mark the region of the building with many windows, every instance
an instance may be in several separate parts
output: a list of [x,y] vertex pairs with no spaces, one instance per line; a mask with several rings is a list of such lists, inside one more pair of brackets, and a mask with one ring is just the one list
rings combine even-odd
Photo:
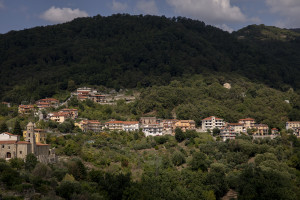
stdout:
[[216,116],[212,116],[207,118],[206,118],[202,120],[202,131],[206,131],[208,130],[212,131],[215,128],[222,129],[220,128],[224,127],[225,123],[223,119],[215,117]]

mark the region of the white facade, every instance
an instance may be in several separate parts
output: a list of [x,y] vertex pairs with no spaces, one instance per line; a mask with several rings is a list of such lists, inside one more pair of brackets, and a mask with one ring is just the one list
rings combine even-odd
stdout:
[[139,122],[124,122],[123,126],[123,130],[127,132],[138,131],[140,127],[139,126]]
[[286,122],[286,130],[300,128],[300,121],[288,121],[290,122]]
[[211,130],[211,131],[215,128],[221,129],[225,124],[224,120],[220,118],[216,118],[215,116],[211,116],[211,117],[206,118],[202,120],[202,130],[204,131]]
[[18,135],[14,135],[10,133],[6,132],[2,133],[0,135],[0,141],[15,141],[19,140],[19,136]]
[[143,130],[142,130],[146,137],[151,136],[159,136],[163,135],[163,127],[158,125],[145,125],[144,127],[143,125]]

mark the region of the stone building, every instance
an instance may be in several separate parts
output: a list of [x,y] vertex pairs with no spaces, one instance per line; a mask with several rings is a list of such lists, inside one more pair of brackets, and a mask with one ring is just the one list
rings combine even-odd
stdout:
[[27,136],[26,141],[20,141],[19,137],[12,134],[6,133],[2,133],[0,137],[0,158],[2,158],[6,160],[8,160],[12,158],[18,158],[25,159],[28,154],[32,153],[37,157],[38,161],[45,163],[53,162],[57,161],[53,150],[50,150],[50,145],[46,144],[38,143],[36,143],[36,140],[34,128],[35,127],[33,123],[29,122],[27,126]]

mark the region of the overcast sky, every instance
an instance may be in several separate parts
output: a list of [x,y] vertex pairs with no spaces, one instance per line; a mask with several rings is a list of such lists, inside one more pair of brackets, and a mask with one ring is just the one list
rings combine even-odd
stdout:
[[78,17],[94,16],[99,14],[103,16],[108,16],[117,13],[139,14],[164,15],[168,17],[178,16],[182,16],[203,21],[207,24],[216,26],[228,31],[237,30],[250,24],[263,24],[276,26],[284,28],[300,28],[300,0],[0,0],[0,33],[5,33],[11,30],[20,30],[37,26],[42,26],[66,22]]

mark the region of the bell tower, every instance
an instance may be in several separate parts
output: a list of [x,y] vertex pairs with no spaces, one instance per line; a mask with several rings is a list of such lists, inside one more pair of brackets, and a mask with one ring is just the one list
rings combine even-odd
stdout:
[[35,154],[36,142],[36,140],[34,130],[34,125],[35,127],[34,123],[30,122],[29,122],[27,126],[27,141],[31,143],[31,147],[32,151],[31,153]]

